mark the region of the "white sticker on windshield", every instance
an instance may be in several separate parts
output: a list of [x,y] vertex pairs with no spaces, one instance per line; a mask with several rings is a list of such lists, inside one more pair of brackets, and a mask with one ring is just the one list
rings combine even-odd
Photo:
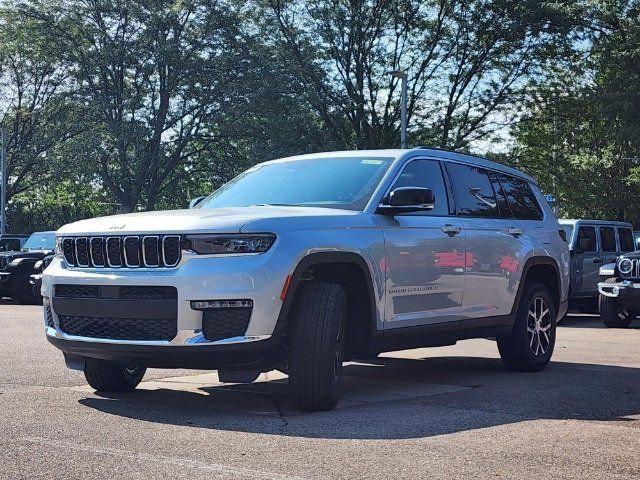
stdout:
[[383,162],[382,160],[370,159],[363,159],[362,161],[361,159],[361,164],[375,165],[379,165],[383,164]]

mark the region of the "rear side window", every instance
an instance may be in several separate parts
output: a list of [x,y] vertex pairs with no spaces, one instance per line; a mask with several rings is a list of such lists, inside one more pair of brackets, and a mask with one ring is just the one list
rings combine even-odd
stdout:
[[625,253],[635,250],[632,230],[627,228],[619,228],[618,232],[621,252]]
[[578,230],[578,235],[576,245],[577,249],[582,252],[596,252],[596,234],[595,227],[580,227]]
[[451,175],[452,182],[455,190],[459,208],[461,215],[475,217],[500,217],[497,201],[490,181],[486,170],[475,167],[464,165],[451,163],[446,166]]
[[499,211],[502,218],[513,218],[513,215],[510,209],[505,195],[501,185],[495,173],[490,171],[488,174],[495,194]]
[[404,187],[418,187],[429,188],[433,191],[435,198],[435,204],[432,210],[424,212],[413,212],[412,215],[429,215],[444,216],[449,215],[449,210],[446,189],[440,162],[435,160],[414,160],[407,164],[393,186],[393,188]]
[[524,220],[539,220],[543,217],[541,208],[528,182],[524,180],[500,173],[496,173],[501,183],[511,210],[516,218]]
[[603,252],[616,252],[617,248],[616,246],[615,231],[613,227],[600,227],[601,246]]

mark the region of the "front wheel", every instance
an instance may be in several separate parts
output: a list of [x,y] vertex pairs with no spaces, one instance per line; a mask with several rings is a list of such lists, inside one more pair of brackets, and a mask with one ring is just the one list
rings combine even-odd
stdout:
[[[599,300],[599,308],[601,319],[606,326],[610,328],[628,328],[636,315],[630,309],[626,308],[618,298],[600,295]],[[604,281],[606,283],[617,283],[617,278],[610,278]]]
[[525,286],[517,311],[514,326],[510,335],[497,338],[498,348],[503,361],[510,370],[519,371],[539,371],[545,368],[551,358],[555,346],[556,326],[556,309],[553,299],[548,290],[543,284],[536,282],[529,282]]
[[345,336],[344,320],[346,304],[345,292],[341,286],[334,283],[315,281],[302,283],[296,302],[291,320],[293,331],[290,341],[289,372],[289,387],[291,400],[297,408],[306,411],[323,411],[333,409],[338,402],[342,373],[342,364],[344,356]]
[[30,273],[25,271],[23,272],[18,272],[12,280],[12,285],[10,293],[13,299],[20,304],[34,304],[36,300],[32,286],[29,281],[30,279]]
[[147,369],[143,367],[126,366],[118,363],[113,363],[95,359],[87,359],[84,372],[86,380],[92,388],[99,392],[126,392],[134,390],[141,381]]

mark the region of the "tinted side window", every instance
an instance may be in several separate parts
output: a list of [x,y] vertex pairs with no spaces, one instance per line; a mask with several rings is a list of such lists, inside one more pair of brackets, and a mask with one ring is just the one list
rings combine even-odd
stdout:
[[20,244],[19,240],[15,239],[7,239],[3,240],[0,240],[0,251],[15,251],[20,250]]
[[501,185],[497,178],[495,172],[489,172],[489,177],[491,181],[496,198],[499,211],[502,218],[513,218],[513,214],[510,209],[505,195]]
[[528,182],[518,178],[499,173],[498,176],[501,182],[511,210],[516,218],[526,220],[538,220],[542,219],[542,210]]
[[458,164],[450,163],[447,167],[451,175],[452,182],[455,189],[461,215],[479,217],[500,217],[496,198],[490,181],[486,171],[480,168]]
[[585,252],[596,252],[596,232],[594,227],[579,227],[578,232],[576,246],[580,251]]
[[613,227],[600,227],[600,231],[601,243],[602,251],[607,252],[616,252],[617,248],[616,246],[615,231]]
[[425,212],[416,212],[412,215],[437,215],[444,216],[449,215],[449,210],[446,189],[440,162],[435,160],[414,160],[407,164],[393,186],[393,188],[404,187],[420,187],[429,188],[433,191],[435,198],[435,205],[432,210]]
[[632,230],[627,228],[619,228],[618,231],[619,236],[620,248],[622,253],[633,251],[635,250]]

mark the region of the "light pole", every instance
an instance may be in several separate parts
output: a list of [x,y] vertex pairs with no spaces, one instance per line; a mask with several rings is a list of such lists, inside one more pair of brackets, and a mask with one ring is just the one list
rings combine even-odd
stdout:
[[6,143],[7,139],[6,128],[0,128],[0,140],[1,144],[0,151],[0,193],[0,235],[4,235],[6,232],[6,188],[7,184],[6,173]]
[[407,75],[405,71],[399,70],[394,70],[386,73],[401,80],[401,144],[401,148],[406,149],[407,147]]

